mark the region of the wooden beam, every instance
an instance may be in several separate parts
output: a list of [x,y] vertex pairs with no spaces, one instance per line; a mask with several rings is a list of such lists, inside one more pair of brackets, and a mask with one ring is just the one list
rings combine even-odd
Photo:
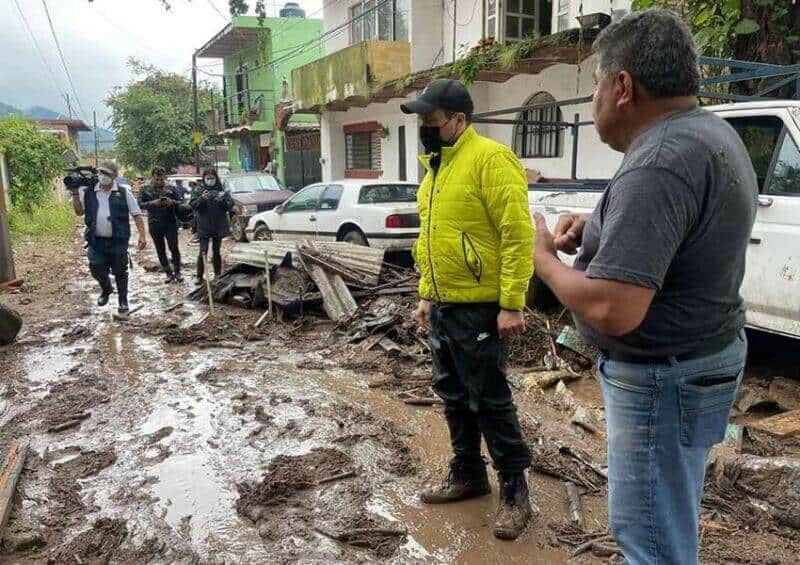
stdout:
[[2,539],[3,531],[9,517],[12,507],[14,491],[20,474],[22,470],[27,453],[28,443],[11,444],[0,473],[0,539]]

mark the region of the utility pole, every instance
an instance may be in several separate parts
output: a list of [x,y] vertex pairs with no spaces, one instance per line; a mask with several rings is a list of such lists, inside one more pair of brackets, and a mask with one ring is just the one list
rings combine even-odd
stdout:
[[196,60],[196,53],[193,53],[192,58],[192,80],[193,102],[193,120],[194,124],[193,141],[195,148],[195,168],[196,174],[200,174],[200,158],[199,145],[200,141],[199,136],[198,111],[197,73]]
[[3,172],[5,170],[5,155],[3,149],[0,147],[0,284],[14,280],[16,277],[13,253],[11,244],[10,229],[6,204],[6,192],[5,179]]
[[97,111],[93,110],[93,126],[94,148],[94,155],[95,167],[99,167],[99,161],[98,140],[97,131],[96,112]]
[[[218,114],[215,105],[213,84],[210,90],[211,102],[212,115],[211,115],[213,123],[212,130],[215,136],[218,132],[217,127],[217,118]],[[215,168],[218,168],[219,164],[217,153],[217,146],[215,143],[214,148],[214,152]]]
[[73,117],[72,109],[69,95],[68,93],[64,95],[66,101],[66,105],[67,105],[69,119],[72,119]]

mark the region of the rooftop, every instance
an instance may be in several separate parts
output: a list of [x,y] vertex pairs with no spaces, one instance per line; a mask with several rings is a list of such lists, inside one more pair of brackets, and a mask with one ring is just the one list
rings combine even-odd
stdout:
[[33,119],[32,122],[42,126],[65,126],[70,129],[74,129],[78,131],[91,131],[91,128],[81,120],[75,119]]

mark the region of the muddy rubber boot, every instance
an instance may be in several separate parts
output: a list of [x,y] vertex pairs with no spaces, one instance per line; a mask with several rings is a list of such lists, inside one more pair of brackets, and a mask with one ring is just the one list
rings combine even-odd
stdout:
[[500,500],[495,518],[494,531],[495,537],[506,540],[514,540],[523,532],[534,513],[530,503],[527,481],[523,473],[516,473],[507,475],[500,475]]
[[491,492],[488,477],[485,468],[468,471],[452,466],[450,471],[442,484],[421,493],[420,498],[422,502],[429,504],[438,504],[461,501],[486,495]]
[[129,313],[128,296],[128,275],[115,276],[118,293],[118,313],[121,315],[125,315]]
[[104,267],[96,265],[89,265],[90,271],[93,277],[100,285],[101,289],[101,293],[97,300],[97,306],[104,306],[108,303],[110,295],[113,293],[113,288],[108,273]]

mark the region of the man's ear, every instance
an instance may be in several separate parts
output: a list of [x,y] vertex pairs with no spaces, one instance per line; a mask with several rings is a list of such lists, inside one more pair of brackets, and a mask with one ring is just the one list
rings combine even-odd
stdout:
[[614,89],[617,96],[617,108],[620,110],[631,105],[635,99],[635,82],[631,74],[627,71],[621,71],[616,75],[615,79]]

